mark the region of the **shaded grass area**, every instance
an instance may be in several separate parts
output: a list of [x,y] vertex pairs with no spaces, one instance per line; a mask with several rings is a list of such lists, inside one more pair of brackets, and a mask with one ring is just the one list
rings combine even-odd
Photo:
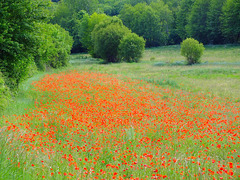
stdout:
[[207,46],[202,59],[202,63],[200,64],[189,66],[185,65],[184,57],[180,55],[180,45],[175,45],[173,46],[169,46],[146,49],[140,63],[101,64],[101,61],[92,58],[86,54],[75,54],[70,57],[74,68],[81,70],[123,75],[135,79],[141,79],[162,86],[173,88],[179,88],[183,90],[199,93],[207,93],[213,96],[218,96],[224,98],[228,98],[236,102],[240,102],[240,46],[234,45],[229,45]]

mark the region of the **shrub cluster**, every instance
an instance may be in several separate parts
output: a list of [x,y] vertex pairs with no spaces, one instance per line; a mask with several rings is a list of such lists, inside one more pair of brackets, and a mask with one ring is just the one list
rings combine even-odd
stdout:
[[187,60],[187,64],[190,65],[197,63],[200,63],[200,58],[202,55],[205,48],[204,47],[202,43],[200,43],[196,40],[192,38],[188,38],[184,40],[181,44],[181,55],[185,56]]
[[141,37],[134,33],[130,33],[123,37],[123,38],[120,42],[119,49],[119,53],[120,57],[128,62],[138,62],[141,57],[145,47],[145,40]]
[[[129,30],[126,26],[124,26],[122,22],[119,18],[100,15],[95,14],[90,17],[89,22],[93,22],[93,18],[98,20],[94,25],[94,29],[92,25],[91,27],[92,31],[88,31],[88,34],[90,34],[91,40],[90,38],[91,43],[88,41],[87,45],[91,55],[94,57],[101,58],[108,62],[118,62],[122,61],[131,62],[138,62],[143,53],[145,45],[145,40]],[[97,19],[97,16],[102,17]],[[83,43],[84,46],[84,40]]]

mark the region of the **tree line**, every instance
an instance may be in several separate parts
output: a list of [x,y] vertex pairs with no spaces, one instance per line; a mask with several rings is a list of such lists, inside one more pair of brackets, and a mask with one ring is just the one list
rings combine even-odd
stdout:
[[56,24],[54,25],[49,22],[53,14],[51,1],[43,0],[2,0],[0,3],[0,74],[0,112],[5,107],[11,96],[17,92],[19,84],[24,80],[32,75],[32,73],[38,70],[44,70],[47,68],[58,68],[67,65],[69,56],[73,43],[73,39],[65,29]]
[[193,38],[205,44],[240,43],[240,0],[51,0],[1,0],[0,5],[0,95],[0,110],[4,107],[9,97],[10,92],[17,92],[18,86],[23,80],[31,76],[34,71],[39,70],[43,71],[49,68],[59,68],[68,64],[69,56],[70,52],[80,52],[87,51],[94,57],[103,59],[108,62],[118,62],[122,61],[133,62],[137,62],[142,55],[145,45],[148,47],[174,44],[178,44],[188,37]]
[[124,25],[146,40],[146,45],[147,47],[178,44],[188,37],[193,38],[205,44],[213,44],[236,43],[240,43],[240,16],[239,12],[240,6],[240,0],[98,0],[60,0],[56,5],[54,18],[52,19],[52,23],[58,24],[71,33],[74,39],[73,52],[77,52],[86,50],[81,42],[82,35],[79,31],[79,22],[83,18],[81,9],[90,15],[96,12],[99,14],[105,14],[109,16],[117,16],[122,20]]
[[142,54],[145,47],[145,40],[134,33],[123,24],[122,20],[117,17],[113,17],[102,13],[94,13],[93,10],[97,8],[97,0],[83,1],[78,1],[66,0],[65,2],[61,1],[60,4],[54,4],[49,0],[4,0],[0,2],[0,13],[1,17],[0,22],[0,111],[3,109],[13,93],[17,93],[19,84],[38,70],[44,71],[49,68],[58,68],[68,65],[70,52],[75,49],[79,50],[83,49],[88,50],[93,57],[101,58],[108,62],[119,62],[124,60],[130,62],[134,62],[138,61]]

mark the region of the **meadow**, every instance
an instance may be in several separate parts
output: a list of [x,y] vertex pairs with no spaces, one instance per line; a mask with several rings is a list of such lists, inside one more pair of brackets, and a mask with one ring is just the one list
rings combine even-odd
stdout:
[[79,54],[71,55],[71,61],[72,66],[61,70],[38,74],[27,81],[21,84],[19,94],[3,114],[0,124],[0,179],[143,179],[240,179],[240,155],[239,151],[240,141],[240,46],[227,45],[225,46],[207,46],[201,64],[189,66],[184,65],[184,59],[180,54],[180,46],[171,46],[147,49],[140,63],[104,64],[86,54]]
[[141,79],[149,82],[153,82],[162,86],[177,88],[188,91],[200,93],[209,93],[214,96],[225,98],[229,98],[233,101],[238,102],[240,101],[240,46],[233,45],[205,46],[206,49],[201,59],[202,63],[197,65],[186,66],[184,57],[180,55],[180,45],[175,45],[173,46],[169,46],[146,49],[143,57],[140,63],[134,63],[106,64],[108,65],[102,64],[96,65],[97,61],[91,58],[86,54],[76,54],[71,56],[71,61],[76,69],[113,74],[117,74],[129,77],[135,79]]

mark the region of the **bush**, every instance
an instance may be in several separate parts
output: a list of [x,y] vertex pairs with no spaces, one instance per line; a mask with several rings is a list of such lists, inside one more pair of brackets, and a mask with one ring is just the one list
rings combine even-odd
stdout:
[[131,32],[128,28],[123,25],[121,20],[115,17],[111,18],[109,18],[98,24],[95,28],[92,33],[92,40],[94,47],[94,54],[91,54],[95,57],[98,57],[103,59],[107,61],[108,62],[119,62],[120,60],[119,56],[118,55],[118,50],[121,39],[127,34]]
[[119,50],[119,54],[122,60],[129,62],[138,62],[140,58],[141,58],[144,51],[145,45],[145,40],[141,37],[134,33],[130,33],[130,34],[125,35],[121,41],[120,40]]
[[4,80],[0,72],[0,113],[4,110],[8,103],[10,99],[11,98],[9,89],[8,88],[5,84]]
[[86,13],[84,14],[82,19],[80,21],[78,29],[78,33],[80,38],[80,42],[81,42],[83,47],[87,49],[90,54],[93,54],[93,45],[91,37],[91,34],[94,29],[96,25],[103,21],[105,19],[110,18],[107,15],[103,14],[98,14],[95,12],[90,16]]
[[200,43],[196,40],[192,38],[188,38],[184,40],[181,44],[181,55],[185,56],[187,60],[187,64],[190,65],[197,63],[200,63],[200,58],[202,55],[205,48],[204,47],[202,43]]
[[69,54],[72,47],[73,42],[72,38],[67,31],[66,31],[58,25],[55,25],[43,23],[38,23],[40,24],[36,24],[36,37],[38,37],[38,45],[35,56],[34,60],[39,70],[45,70],[46,66],[50,66],[54,68],[58,68],[67,65],[68,61]]

